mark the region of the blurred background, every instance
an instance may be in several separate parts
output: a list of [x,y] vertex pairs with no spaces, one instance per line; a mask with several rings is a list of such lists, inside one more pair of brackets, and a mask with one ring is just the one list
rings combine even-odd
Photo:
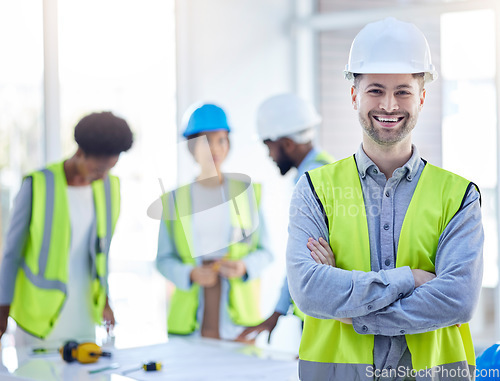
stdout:
[[[471,326],[477,348],[485,348],[500,339],[500,297],[498,291],[498,161],[499,72],[500,2],[491,0],[145,0],[0,0],[0,228],[4,237],[12,203],[24,174],[72,154],[76,148],[72,135],[75,124],[86,113],[107,109],[128,120],[135,134],[134,148],[122,156],[114,172],[122,181],[122,211],[111,250],[110,296],[117,320],[115,346],[149,345],[166,339],[166,305],[171,285],[154,270],[159,222],[146,216],[147,207],[161,194],[159,178],[167,190],[189,182],[196,175],[192,159],[180,143],[181,118],[187,107],[197,100],[216,102],[226,110],[232,127],[231,152],[224,168],[227,172],[242,172],[263,185],[263,207],[275,259],[263,278],[262,310],[265,317],[273,312],[285,271],[284,259],[287,235],[287,213],[295,172],[282,177],[257,137],[255,118],[258,105],[272,94],[294,91],[315,104],[323,117],[317,143],[338,159],[355,153],[361,140],[361,130],[350,100],[350,83],[342,78],[352,39],[366,23],[390,16],[415,23],[426,35],[440,78],[428,86],[426,102],[413,136],[423,158],[474,181],[482,191],[485,234],[484,277],[481,298]],[[258,344],[280,350],[297,351],[301,324],[295,316],[282,317],[269,345],[265,337],[258,337]]]

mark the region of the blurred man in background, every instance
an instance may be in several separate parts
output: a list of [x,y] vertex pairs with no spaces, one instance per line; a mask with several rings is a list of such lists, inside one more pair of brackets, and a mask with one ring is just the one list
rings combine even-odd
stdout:
[[[312,104],[292,93],[287,93],[274,96],[267,99],[259,106],[257,114],[257,124],[259,136],[269,150],[269,155],[278,167],[282,176],[294,168],[298,169],[294,180],[295,184],[305,172],[333,162],[334,158],[326,152],[317,148],[313,143],[316,133],[316,129],[322,120]],[[278,301],[273,314],[262,323],[256,326],[247,328],[238,338],[243,340],[247,335],[268,331],[270,336],[277,324],[279,317],[287,314],[293,303],[289,291],[287,278],[285,277]],[[303,320],[303,314],[294,305],[294,313]]]

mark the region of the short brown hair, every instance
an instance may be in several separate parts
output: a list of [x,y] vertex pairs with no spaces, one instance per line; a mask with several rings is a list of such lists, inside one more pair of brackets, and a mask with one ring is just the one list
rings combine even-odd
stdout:
[[[419,83],[420,89],[421,91],[424,87],[425,83],[424,77],[425,79],[425,73],[421,72],[422,73],[412,73],[413,77],[417,79]],[[353,73],[354,79],[354,87],[357,88],[359,84],[360,79],[362,75],[363,74],[357,73]]]

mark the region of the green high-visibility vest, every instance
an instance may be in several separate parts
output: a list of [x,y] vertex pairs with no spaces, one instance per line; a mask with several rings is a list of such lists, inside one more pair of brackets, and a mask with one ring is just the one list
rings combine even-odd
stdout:
[[[315,192],[324,209],[328,222],[330,246],[335,254],[336,266],[349,271],[355,270],[367,272],[371,270],[369,238],[367,221],[362,189],[354,156],[309,172],[309,177]],[[435,273],[434,263],[439,237],[459,209],[471,183],[461,177],[426,163],[405,216],[400,235],[395,267],[407,266]],[[336,380],[358,379],[363,380],[370,379],[367,374],[367,366],[373,366],[374,335],[359,335],[351,326],[332,319],[317,319],[307,316],[299,352],[301,381],[318,380],[326,374]],[[474,350],[468,324],[463,324],[460,328],[452,326],[424,333],[405,336],[412,359],[413,368],[417,371],[439,366],[459,365],[474,374],[475,359]]]
[[[66,178],[62,162],[49,166],[28,176],[32,178],[32,206],[29,232],[16,278],[14,294],[10,309],[10,314],[21,328],[35,336],[45,338],[52,330],[56,323],[67,296],[68,268],[71,232]],[[95,211],[95,225],[92,240],[89,245],[89,253],[91,260],[91,289],[93,318],[96,323],[101,323],[107,292],[107,260],[111,239],[120,211],[120,198],[119,179],[110,175],[105,179],[92,182]]]
[[[260,203],[260,184],[250,184],[246,182],[230,178],[228,181],[230,217],[233,233],[241,236],[242,240],[231,244],[228,248],[227,259],[240,260],[257,249],[259,238],[258,231],[254,231],[256,226],[255,221],[256,213]],[[196,265],[190,245],[193,241],[192,230],[192,211],[191,184],[162,195],[163,216],[166,228],[174,244],[175,249],[182,262],[187,264]],[[251,326],[259,324],[262,320],[260,309],[260,279],[244,280],[240,278],[229,278],[229,292],[228,309],[229,315],[234,324],[244,326]],[[200,288],[199,284],[193,284],[189,290],[175,289],[170,301],[167,325],[169,334],[189,335],[200,327],[197,318]]]

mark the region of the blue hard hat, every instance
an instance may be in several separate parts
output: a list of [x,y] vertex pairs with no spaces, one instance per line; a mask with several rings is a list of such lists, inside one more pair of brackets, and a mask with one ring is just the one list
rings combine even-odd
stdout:
[[191,114],[187,123],[187,125],[182,135],[186,137],[202,132],[221,130],[231,131],[227,121],[227,116],[223,109],[213,104],[203,104],[195,109]]
[[479,376],[475,378],[477,381],[482,380],[498,380],[498,374],[500,374],[500,348],[499,344],[495,344],[485,350],[476,360],[476,374]]

